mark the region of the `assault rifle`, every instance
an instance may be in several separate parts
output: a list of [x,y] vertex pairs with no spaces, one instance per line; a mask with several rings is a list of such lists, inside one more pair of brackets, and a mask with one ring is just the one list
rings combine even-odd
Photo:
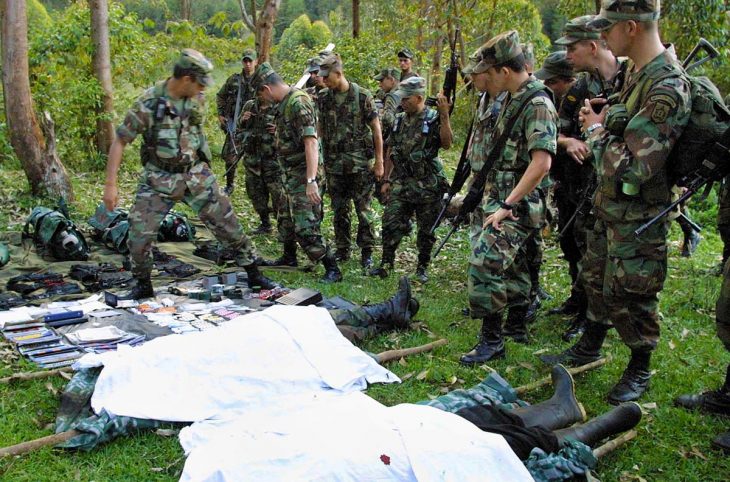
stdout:
[[[449,67],[446,70],[444,75],[443,94],[450,102],[449,115],[453,112],[456,99],[457,84],[458,76],[460,69],[456,47],[457,40],[461,29],[457,26],[453,40],[450,43],[451,54]],[[426,100],[426,105],[433,107],[437,105],[437,99],[434,97],[428,97]]]
[[640,237],[645,231],[696,193],[704,189],[701,199],[705,199],[708,196],[714,182],[720,181],[730,173],[730,129],[727,129],[709,150],[699,169],[686,177],[677,184],[681,185],[687,189],[678,199],[673,202],[653,218],[638,228],[634,233],[636,237]]

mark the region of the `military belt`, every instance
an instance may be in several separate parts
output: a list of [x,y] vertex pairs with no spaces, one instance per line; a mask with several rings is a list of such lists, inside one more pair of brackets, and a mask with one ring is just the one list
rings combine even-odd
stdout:
[[181,164],[177,162],[167,162],[158,158],[153,160],[148,161],[148,164],[152,165],[156,167],[161,170],[171,173],[176,174],[180,174],[189,172],[196,163],[194,162],[185,164]]

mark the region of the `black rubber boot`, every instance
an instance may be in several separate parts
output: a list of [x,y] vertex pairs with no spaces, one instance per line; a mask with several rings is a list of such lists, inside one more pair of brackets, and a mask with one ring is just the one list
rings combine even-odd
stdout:
[[728,366],[724,385],[720,389],[712,391],[708,391],[698,394],[692,394],[682,395],[675,399],[674,405],[687,409],[725,416],[730,416],[730,366]]
[[526,308],[524,315],[525,320],[526,324],[530,324],[534,323],[537,319],[537,313],[541,306],[541,300],[539,295],[532,298],[529,304]]
[[553,432],[556,436],[562,445],[568,438],[581,442],[592,447],[596,445],[599,441],[634,428],[640,422],[642,415],[640,406],[634,402],[624,403],[601,415],[583,424],[568,428],[557,430]]
[[325,268],[325,273],[319,281],[326,283],[330,283],[341,282],[343,278],[342,274],[337,264],[335,257],[329,252],[322,260],[323,265]]
[[280,285],[263,275],[256,264],[245,265],[244,268],[247,274],[247,282],[250,289],[260,289],[271,290],[280,287]]
[[549,430],[554,430],[570,426],[578,422],[583,422],[587,417],[584,409],[575,396],[575,385],[572,377],[565,367],[561,365],[557,365],[552,368],[551,377],[555,391],[553,396],[547,400],[531,406],[514,408],[511,412],[521,418],[527,428],[539,426]]
[[727,454],[730,454],[730,432],[724,432],[715,437],[712,441],[711,445],[715,448],[723,451]]
[[368,249],[363,249],[361,253],[361,266],[363,269],[367,269],[372,267],[373,263],[372,256],[372,249],[366,248]]
[[374,322],[383,325],[387,325],[388,328],[396,328],[400,329],[407,328],[413,316],[417,313],[420,306],[417,300],[412,297],[409,279],[405,276],[400,278],[398,288],[395,295],[388,300],[379,304],[362,306],[362,309],[372,318]]
[[368,275],[373,276],[378,276],[381,278],[388,278],[389,272],[393,270],[394,264],[395,252],[392,253],[384,251],[382,257],[381,263],[379,267],[371,269],[368,273]]
[[137,283],[126,295],[118,296],[117,299],[120,300],[137,300],[145,298],[150,298],[155,296],[150,276],[138,278]]
[[344,262],[349,260],[350,258],[350,253],[349,249],[342,248],[338,248],[335,253],[334,260],[337,262]]
[[529,342],[527,328],[529,307],[511,307],[509,309],[503,331],[503,336],[512,338],[515,342],[525,344]]
[[651,350],[647,348],[641,348],[632,350],[631,358],[628,365],[617,384],[611,390],[608,395],[608,399],[609,403],[616,405],[624,402],[637,401],[648,388],[651,375],[650,369]]
[[505,348],[501,334],[502,314],[493,314],[484,317],[481,330],[479,341],[472,350],[460,358],[460,363],[464,365],[471,365],[482,364],[492,359],[505,358]]
[[583,334],[585,330],[585,326],[587,322],[584,316],[578,315],[572,319],[570,325],[562,335],[561,338],[562,340],[567,342],[572,340],[576,337]]
[[576,344],[559,354],[553,355],[546,354],[539,357],[541,361],[549,365],[559,364],[557,363],[573,366],[579,366],[596,361],[602,357],[600,350],[610,327],[599,323],[587,323],[583,334]]
[[298,263],[296,253],[297,248],[296,243],[285,243],[284,247],[284,251],[281,257],[275,260],[261,260],[259,263],[260,266],[275,267],[282,267],[280,266],[289,267],[297,267]]

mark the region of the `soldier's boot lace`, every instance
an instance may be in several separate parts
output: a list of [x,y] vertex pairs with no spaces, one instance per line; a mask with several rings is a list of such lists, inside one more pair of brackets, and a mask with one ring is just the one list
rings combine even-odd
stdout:
[[366,305],[361,308],[372,318],[375,323],[379,323],[391,327],[402,329],[408,327],[409,323],[418,311],[420,307],[419,303],[412,295],[409,279],[404,276],[399,279],[398,288],[394,296],[384,302],[373,305]]
[[342,274],[337,264],[335,257],[330,253],[329,253],[321,260],[325,268],[325,273],[320,281],[326,283],[330,283],[341,282],[343,278]]
[[472,365],[481,364],[493,359],[505,358],[505,348],[501,334],[502,314],[491,314],[484,317],[479,340],[471,351],[463,355],[460,359],[460,363],[464,365]]
[[512,338],[515,342],[525,344],[529,342],[527,325],[529,308],[522,306],[520,307],[513,307],[509,308],[503,332],[503,336]]
[[117,299],[120,300],[137,300],[145,298],[150,298],[155,296],[150,276],[149,275],[145,277],[141,277],[137,279],[137,283],[126,295],[118,296]]
[[596,361],[602,357],[600,350],[610,327],[599,323],[592,323],[590,322],[586,324],[584,333],[578,341],[571,347],[559,354],[552,355],[548,354],[540,355],[540,360],[549,365],[560,364],[575,366],[581,366]]
[[635,402],[624,403],[601,415],[583,424],[568,428],[553,431],[558,440],[562,445],[568,439],[572,439],[583,443],[589,446],[595,446],[599,441],[634,428],[640,422],[642,415],[641,407]]
[[271,290],[280,287],[280,285],[263,275],[256,264],[252,263],[252,264],[244,266],[244,268],[247,274],[247,280],[249,288],[254,289],[258,289]]
[[525,427],[532,427],[541,426],[549,430],[554,430],[570,426],[575,423],[585,421],[586,415],[584,408],[578,401],[575,394],[575,385],[572,377],[566,368],[561,365],[555,365],[551,372],[552,383],[555,391],[550,399],[531,406],[514,408],[511,412],[521,418],[524,423]]
[[615,405],[625,402],[638,400],[648,388],[651,376],[650,369],[651,349],[647,348],[632,349],[630,361],[619,381],[608,394],[608,402]]
[[728,366],[724,385],[719,390],[708,391],[698,394],[687,394],[677,397],[674,402],[676,406],[692,410],[698,410],[702,412],[726,416],[730,416],[730,366]]

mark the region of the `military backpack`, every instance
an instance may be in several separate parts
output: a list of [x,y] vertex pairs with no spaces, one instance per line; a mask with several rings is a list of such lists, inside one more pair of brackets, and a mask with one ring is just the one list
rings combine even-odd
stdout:
[[70,260],[81,261],[88,259],[90,249],[83,235],[69,218],[68,213],[62,201],[60,208],[55,210],[40,206],[33,209],[26,222],[23,235],[23,239],[33,239],[38,249],[59,261],[66,261]]

